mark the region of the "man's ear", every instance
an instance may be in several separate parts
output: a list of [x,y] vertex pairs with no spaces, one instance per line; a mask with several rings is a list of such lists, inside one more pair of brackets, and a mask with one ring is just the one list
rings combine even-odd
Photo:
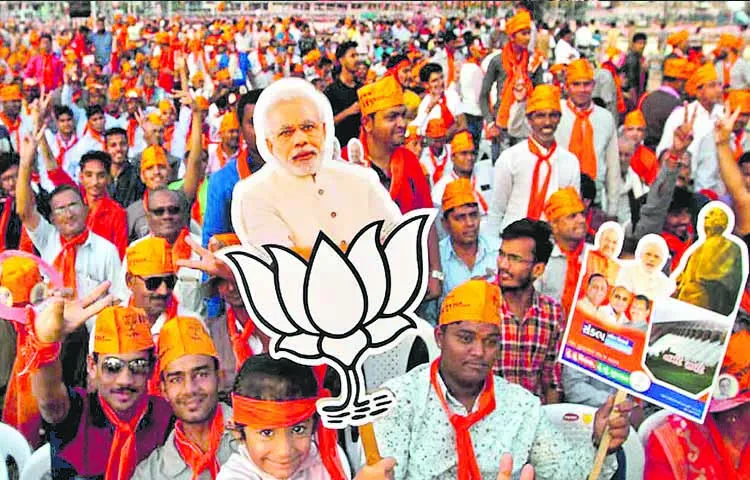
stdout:
[[96,374],[96,363],[94,362],[93,355],[89,354],[88,356],[87,354],[86,361],[87,371],[89,379],[95,378]]
[[361,118],[361,122],[362,126],[366,132],[370,133],[373,131],[374,125],[374,118],[370,115],[362,115]]
[[134,276],[129,273],[126,273],[126,277],[125,278],[127,287],[131,290],[133,289],[134,285],[134,280],[135,280]]
[[546,268],[545,264],[540,262],[536,262],[532,270],[532,274],[534,279],[540,278],[544,273]]
[[442,344],[444,337],[444,328],[440,326],[439,326],[434,329],[434,337],[438,348],[442,350]]

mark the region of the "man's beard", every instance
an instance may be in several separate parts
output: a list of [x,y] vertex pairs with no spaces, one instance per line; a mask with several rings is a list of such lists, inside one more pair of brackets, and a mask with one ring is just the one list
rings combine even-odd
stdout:
[[504,292],[516,292],[523,291],[527,289],[531,286],[534,280],[530,274],[525,280],[520,282],[518,286],[501,286],[501,290]]

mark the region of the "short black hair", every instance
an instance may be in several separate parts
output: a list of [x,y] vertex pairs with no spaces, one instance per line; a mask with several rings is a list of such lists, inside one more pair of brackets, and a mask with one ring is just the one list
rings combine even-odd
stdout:
[[503,231],[501,235],[502,241],[520,238],[530,238],[534,240],[535,244],[533,251],[536,262],[547,264],[553,249],[553,244],[551,240],[552,231],[550,226],[547,222],[539,220],[533,220],[526,218],[514,222],[507,226]]
[[40,40],[45,39],[46,39],[50,42],[52,42],[52,38],[51,34],[45,32],[40,35]]
[[636,301],[642,301],[646,302],[646,308],[650,310],[651,305],[651,301],[647,296],[640,294],[634,297],[632,301],[633,303]]
[[237,114],[240,125],[243,121],[244,111],[247,105],[254,105],[257,103],[258,99],[263,91],[263,89],[255,89],[248,92],[241,96],[238,102],[237,109]]
[[633,35],[632,40],[633,43],[640,41],[647,41],[647,35],[643,32],[638,32]]
[[95,115],[100,114],[104,115],[104,110],[102,106],[97,104],[96,104],[86,107],[86,115],[88,119]]
[[105,141],[111,136],[120,135],[124,136],[127,140],[128,135],[126,130],[120,127],[113,127],[108,129],[107,129],[104,134]]
[[336,50],[335,55],[336,59],[339,60],[347,54],[350,49],[355,49],[358,47],[358,43],[353,41],[346,41],[338,46]]
[[0,154],[0,175],[4,174],[5,172],[13,166],[19,166],[20,162],[20,157],[18,153],[14,152],[4,152]]
[[89,151],[82,156],[79,162],[80,169],[82,172],[86,164],[93,161],[97,161],[101,162],[107,172],[109,172],[112,163],[111,156],[107,152],[101,151]]
[[75,193],[83,203],[83,197],[79,189],[69,184],[62,184],[53,189],[51,193],[50,193],[48,202],[51,206],[54,197],[67,191],[71,191]]
[[696,207],[696,201],[694,195],[688,190],[683,187],[675,187],[673,194],[672,200],[668,209],[668,213],[675,213],[687,209],[692,214]]
[[421,68],[419,73],[420,81],[424,82],[428,82],[430,77],[434,73],[442,73],[443,71],[442,67],[436,63],[428,63]]
[[402,54],[398,54],[389,57],[386,64],[386,69],[390,69],[394,67],[403,61],[408,61],[408,57],[406,55]]
[[283,401],[316,397],[318,393],[318,382],[311,367],[298,364],[287,359],[275,359],[266,353],[249,357],[243,364],[239,370],[233,386],[233,393],[241,396],[272,401]]
[[744,154],[739,158],[738,163],[738,165],[742,165],[748,163],[750,163],[750,150],[749,152],[742,153]]
[[597,278],[601,278],[604,279],[607,284],[609,284],[608,283],[605,276],[603,274],[599,273],[594,273],[590,275],[588,279],[587,286],[591,285],[592,281]]
[[595,182],[593,180],[588,174],[582,173],[580,179],[581,199],[588,199],[594,202],[596,198],[597,191]]
[[63,115],[67,115],[74,118],[74,114],[72,110],[69,106],[65,105],[55,105],[53,108],[53,112],[55,119],[59,119],[59,117]]

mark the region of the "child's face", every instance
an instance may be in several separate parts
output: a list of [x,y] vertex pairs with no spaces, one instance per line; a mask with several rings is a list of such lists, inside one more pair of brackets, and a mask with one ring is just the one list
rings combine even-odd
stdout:
[[613,310],[618,314],[623,313],[626,309],[630,300],[631,296],[630,292],[626,289],[621,287],[616,287],[611,295],[609,302]]
[[630,315],[632,322],[646,322],[648,315],[648,308],[645,301],[641,300],[635,300],[632,304],[630,308]]
[[309,454],[313,430],[313,417],[291,427],[261,430],[252,429],[247,426],[244,430],[246,447],[251,459],[260,469],[278,479],[286,479],[292,476]]

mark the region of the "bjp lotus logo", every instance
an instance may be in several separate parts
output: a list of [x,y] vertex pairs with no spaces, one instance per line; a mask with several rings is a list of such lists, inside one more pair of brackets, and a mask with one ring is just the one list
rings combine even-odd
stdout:
[[319,400],[318,408],[325,425],[334,428],[346,424],[358,426],[372,421],[386,412],[395,399],[387,389],[367,394],[362,366],[366,358],[391,348],[408,329],[416,328],[414,311],[425,296],[428,276],[427,237],[436,213],[433,209],[410,212],[381,240],[383,221],[368,224],[356,236],[345,253],[321,231],[307,261],[289,248],[276,245],[264,245],[268,259],[240,247],[227,248],[217,253],[231,266],[245,305],[258,326],[272,339],[269,348],[272,357],[284,357],[302,364],[313,365],[327,364],[335,369],[341,377],[341,392],[339,397]]

